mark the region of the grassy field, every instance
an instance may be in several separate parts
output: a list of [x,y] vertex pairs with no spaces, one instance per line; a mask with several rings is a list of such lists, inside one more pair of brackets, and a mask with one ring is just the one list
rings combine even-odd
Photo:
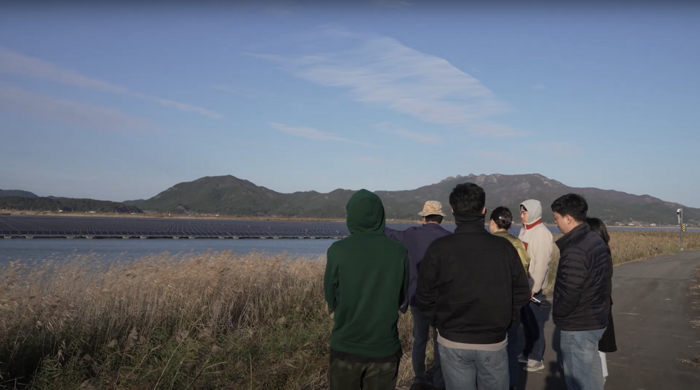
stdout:
[[[65,389],[326,389],[326,372],[332,319],[323,300],[322,277],[325,263],[323,259],[256,253],[238,255],[226,251],[174,258],[161,254],[130,263],[101,264],[89,255],[58,264],[46,263],[34,267],[14,262],[0,269],[0,388]],[[613,257],[617,264],[677,251],[677,234],[664,232],[612,232]],[[399,329],[405,354],[401,366],[400,381],[406,383],[412,378],[410,363],[410,314],[401,316]],[[700,234],[686,234],[686,249],[700,249]]]

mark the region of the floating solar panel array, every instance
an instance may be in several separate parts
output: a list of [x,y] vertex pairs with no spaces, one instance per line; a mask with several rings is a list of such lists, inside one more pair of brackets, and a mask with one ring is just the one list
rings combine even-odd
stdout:
[[[163,238],[186,239],[203,238],[236,239],[252,238],[265,239],[295,238],[304,239],[327,238],[342,238],[349,234],[345,222],[303,222],[281,221],[260,221],[209,219],[130,218],[92,217],[11,216],[0,216],[0,238],[125,238]],[[391,225],[403,230],[410,225]]]

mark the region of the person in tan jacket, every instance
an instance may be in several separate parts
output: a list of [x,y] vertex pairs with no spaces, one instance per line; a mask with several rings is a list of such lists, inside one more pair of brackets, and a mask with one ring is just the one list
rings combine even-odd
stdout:
[[523,242],[530,257],[529,273],[533,297],[541,301],[543,305],[537,305],[531,302],[523,308],[523,322],[526,339],[526,347],[521,362],[526,363],[524,370],[531,372],[539,371],[544,369],[543,358],[545,347],[544,331],[545,323],[549,317],[549,305],[544,303],[546,299],[544,292],[548,284],[549,267],[553,248],[553,236],[542,220],[542,207],[540,201],[532,199],[523,202],[520,206],[521,217],[523,226],[520,232],[519,237]]
[[[511,212],[508,208],[500,206],[494,209],[490,216],[489,227],[489,231],[494,235],[505,238],[514,246],[517,251],[526,273],[527,274],[530,263],[530,257],[522,241],[508,232],[512,225],[513,216]],[[518,384],[518,335],[522,317],[518,315],[508,332],[508,343],[507,348],[509,371],[509,389],[516,389]]]

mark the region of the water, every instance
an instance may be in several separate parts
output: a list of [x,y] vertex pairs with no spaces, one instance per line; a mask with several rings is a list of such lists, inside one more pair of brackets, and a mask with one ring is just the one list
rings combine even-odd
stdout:
[[165,253],[174,254],[196,254],[208,251],[230,251],[234,253],[248,253],[255,250],[271,253],[278,253],[285,252],[297,255],[319,256],[323,255],[334,241],[329,239],[319,240],[304,239],[274,240],[245,239],[241,240],[218,240],[214,239],[190,240],[157,239],[145,240],[134,239],[130,240],[112,239],[91,240],[79,239],[70,240],[66,239],[36,239],[32,240],[15,239],[11,240],[0,240],[0,265],[9,261],[38,262],[49,259],[56,261],[62,261],[78,255],[86,255],[91,254],[104,261],[117,260],[133,260],[145,257],[149,255]]
[[[290,239],[272,240],[248,239],[232,240],[202,239],[152,239],[146,240],[132,239],[128,240],[114,239],[87,240],[83,239],[35,239],[31,240],[19,239],[5,240],[0,238],[0,265],[10,261],[35,262],[51,259],[55,261],[62,261],[77,255],[92,255],[104,261],[117,260],[135,260],[149,255],[167,253],[172,255],[181,254],[196,254],[208,251],[230,251],[234,253],[248,253],[255,250],[271,253],[285,252],[296,255],[321,256],[335,240],[329,239]],[[610,229],[627,231],[648,230],[643,228],[621,228],[611,227]],[[389,224],[393,228],[402,229],[416,225]],[[452,232],[455,228],[455,224],[444,224],[443,227]],[[521,226],[514,226],[510,233],[517,236]],[[658,228],[654,230],[674,231],[678,232],[678,228]],[[547,226],[555,234],[559,234],[559,230],[553,226]],[[688,229],[689,232],[700,232],[700,229]]]

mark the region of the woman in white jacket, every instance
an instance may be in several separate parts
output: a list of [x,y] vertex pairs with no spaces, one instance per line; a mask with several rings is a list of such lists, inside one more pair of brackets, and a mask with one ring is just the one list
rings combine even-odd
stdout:
[[[553,235],[542,222],[542,207],[540,201],[531,199],[521,203],[520,208],[523,227],[520,232],[519,237],[524,244],[531,259],[529,270],[531,288],[533,296],[543,302],[545,301],[544,291],[547,287],[550,264],[553,246]],[[544,326],[549,316],[548,309],[549,305],[543,305],[539,306],[531,302],[524,307],[522,315],[526,339],[526,346],[522,362],[527,364],[523,370],[533,372],[545,369],[543,362],[543,356],[545,349]]]

